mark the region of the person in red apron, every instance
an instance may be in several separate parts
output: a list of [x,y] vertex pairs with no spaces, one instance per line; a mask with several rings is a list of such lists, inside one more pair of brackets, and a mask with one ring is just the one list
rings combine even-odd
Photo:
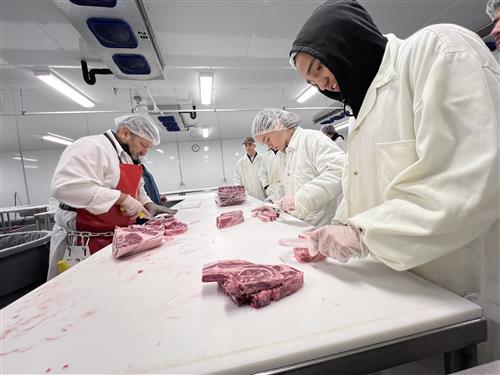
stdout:
[[142,166],[134,164],[134,160],[144,156],[152,147],[160,142],[159,132],[155,124],[146,116],[135,114],[115,118],[115,131],[108,130],[103,134],[85,137],[76,141],[64,151],[56,168],[51,185],[52,195],[61,202],[55,216],[55,221],[51,241],[48,280],[58,274],[57,264],[63,257],[68,246],[76,247],[84,245],[92,255],[112,242],[112,237],[115,226],[127,226],[134,223],[138,216],[153,216],[160,213],[172,213],[167,208],[153,203],[144,190],[142,176]]

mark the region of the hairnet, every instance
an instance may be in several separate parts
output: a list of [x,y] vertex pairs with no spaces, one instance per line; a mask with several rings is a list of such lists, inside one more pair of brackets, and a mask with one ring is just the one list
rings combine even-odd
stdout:
[[151,141],[154,145],[158,145],[160,142],[160,135],[158,129],[151,119],[150,119],[145,116],[136,114],[122,116],[115,118],[115,129],[117,130],[121,128],[128,128],[130,132],[136,135]]
[[283,110],[275,108],[269,108],[260,111],[254,119],[252,129],[252,134],[256,136],[274,131],[294,128],[300,125],[301,119],[297,114],[293,113]]
[[336,132],[335,127],[331,124],[325,124],[321,126],[320,131],[325,134],[330,136],[335,134]]
[[500,8],[500,0],[489,0],[486,7],[486,12],[492,20],[494,20],[496,11],[498,11]]

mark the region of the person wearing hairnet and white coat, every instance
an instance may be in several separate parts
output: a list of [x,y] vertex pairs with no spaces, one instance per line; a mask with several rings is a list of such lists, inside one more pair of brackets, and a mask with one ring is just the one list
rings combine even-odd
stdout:
[[65,149],[61,156],[53,176],[51,186],[52,196],[61,203],[55,214],[55,223],[52,234],[50,250],[48,280],[58,274],[58,262],[63,258],[66,248],[67,232],[73,233],[90,232],[95,236],[87,237],[89,250],[92,254],[111,243],[114,226],[127,226],[135,223],[135,219],[142,214],[147,215],[154,215],[165,212],[165,208],[153,203],[144,190],[141,165],[134,165],[133,160],[145,155],[152,146],[160,143],[160,135],[156,126],[148,117],[135,114],[115,118],[115,131],[109,130],[103,134],[83,137],[79,139]]
[[301,76],[328,97],[340,99],[352,109],[355,119],[350,125],[348,143],[348,159],[344,173],[344,208],[336,218],[339,224],[322,227],[309,234],[312,241],[308,251],[313,255],[317,252],[342,262],[364,257],[369,253],[395,270],[409,270],[461,296],[466,296],[481,305],[488,322],[488,341],[479,351],[481,361],[500,358],[500,317],[499,300],[500,292],[499,225],[500,190],[499,186],[500,68],[483,42],[475,33],[455,25],[434,25],[425,27],[403,41],[392,34],[382,35],[368,13],[359,2],[351,0],[326,1],[316,9],[302,27],[290,51],[291,61]]
[[345,154],[336,144],[332,142],[317,130],[304,129],[300,127],[301,121],[300,116],[287,111],[275,108],[261,110],[255,117],[251,131],[258,141],[273,149],[277,149],[284,154],[281,165],[280,184],[284,195],[277,201],[273,201],[286,211],[298,218],[314,226],[327,224],[331,223],[342,196],[341,181],[342,171],[345,160]]
[[334,142],[345,152],[347,152],[347,145],[345,141],[343,136],[338,133],[333,125],[334,124],[325,124],[321,126],[320,131],[324,134]]
[[255,141],[252,137],[246,137],[242,144],[245,148],[246,154],[237,161],[235,169],[235,184],[244,186],[246,190],[247,194],[257,199],[262,200],[266,199],[264,188],[259,177],[259,173],[263,160],[263,156],[257,153]]
[[489,35],[494,38],[496,49],[492,52],[497,62],[500,64],[500,0],[489,0],[487,4],[486,12],[493,22],[493,27]]
[[276,149],[269,148],[267,152],[263,156],[259,173],[259,177],[262,185],[264,189],[266,197],[270,197],[277,192],[279,187],[280,167],[280,162],[282,154]]

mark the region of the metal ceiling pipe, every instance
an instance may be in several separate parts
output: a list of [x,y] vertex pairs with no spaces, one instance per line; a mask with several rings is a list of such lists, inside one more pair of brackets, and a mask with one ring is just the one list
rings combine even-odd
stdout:
[[[82,110],[84,111],[37,111],[35,112],[25,111],[21,113],[0,113],[0,117],[16,116],[25,115],[23,116],[36,115],[52,115],[83,114],[115,113],[131,112],[129,110],[92,110],[88,111]],[[242,112],[249,111],[258,112],[264,108],[226,108],[196,109],[192,108],[190,109],[184,109],[168,110],[168,112],[173,113],[207,112]],[[314,110],[333,109],[329,106],[323,106],[319,107],[281,107],[285,110]],[[159,111],[148,111],[149,114],[163,114]]]

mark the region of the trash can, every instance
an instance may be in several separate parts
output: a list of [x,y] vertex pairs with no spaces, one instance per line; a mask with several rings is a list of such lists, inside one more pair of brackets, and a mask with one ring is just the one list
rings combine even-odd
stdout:
[[47,278],[51,231],[30,231],[28,232],[23,232],[0,235],[0,308],[4,307],[44,283]]

